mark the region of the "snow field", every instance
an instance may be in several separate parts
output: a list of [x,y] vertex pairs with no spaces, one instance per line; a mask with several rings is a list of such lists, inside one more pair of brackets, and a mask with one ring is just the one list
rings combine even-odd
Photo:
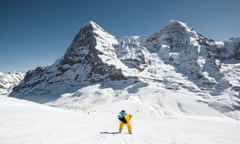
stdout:
[[[151,106],[136,99],[105,104],[97,106],[89,107],[83,110],[66,110],[54,108],[47,106],[10,98],[6,97],[0,97],[0,143],[3,144],[64,144],[68,143],[75,144],[110,144],[114,143],[125,144],[137,144],[141,143],[148,144],[213,144],[239,144],[240,140],[239,136],[240,130],[240,122],[225,117],[195,116],[173,115],[163,115]],[[122,134],[110,134],[119,130],[117,117],[118,113],[121,109],[125,109],[128,112],[134,114],[132,119],[133,135],[128,135],[126,127]],[[100,133],[105,131],[105,134]],[[137,109],[139,112],[135,113]]]

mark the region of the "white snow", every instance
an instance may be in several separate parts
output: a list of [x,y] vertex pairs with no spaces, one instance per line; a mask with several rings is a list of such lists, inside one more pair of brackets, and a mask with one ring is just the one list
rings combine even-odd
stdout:
[[15,72],[1,73],[0,71],[0,95],[7,95],[11,92],[12,88],[18,84],[23,78],[25,74],[21,72]]
[[[240,123],[237,121],[222,117],[191,116],[169,115],[163,115],[157,111],[152,106],[135,99],[126,100],[92,107],[87,107],[83,110],[78,110],[74,111],[70,110],[63,110],[12,98],[0,96],[0,143],[3,144],[77,144],[111,144],[115,143],[122,144],[194,144],[239,144],[240,140],[239,134],[240,132]],[[110,134],[117,131],[118,131],[118,125],[117,114],[121,109],[125,109],[128,112],[134,114],[132,119],[133,133],[130,136],[125,128],[122,134]],[[140,112],[135,113],[136,109]]]

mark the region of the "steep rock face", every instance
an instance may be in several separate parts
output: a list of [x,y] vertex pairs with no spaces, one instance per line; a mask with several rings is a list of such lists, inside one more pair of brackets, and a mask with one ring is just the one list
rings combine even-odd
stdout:
[[[214,52],[215,47],[214,43],[192,29],[188,27],[185,23],[174,20],[172,20],[164,27],[158,31],[149,36],[147,40],[148,45],[151,45],[152,49],[159,54],[161,58],[165,63],[173,65],[181,72],[187,74],[191,78],[195,79],[199,79],[195,82],[203,85],[207,85],[207,87],[211,87],[215,86],[222,77],[219,69],[220,67],[219,63],[217,63],[219,60],[217,56]],[[228,84],[224,84],[224,88],[228,86]]]
[[6,73],[0,73],[0,95],[8,95],[12,90],[12,88],[16,86],[24,77],[24,73],[18,72],[10,72]]
[[23,81],[16,87],[11,95],[14,96],[25,96],[44,95],[48,95],[57,96],[63,93],[68,92],[72,92],[78,89],[82,85],[100,81],[104,79],[117,80],[122,80],[126,78],[122,72],[121,67],[125,67],[121,63],[117,58],[114,50],[113,45],[116,45],[118,42],[114,37],[103,30],[100,26],[95,23],[91,21],[85,25],[83,27],[79,32],[74,39],[72,43],[65,53],[64,57],[58,60],[52,65],[45,67],[39,67],[34,70],[28,71]]
[[189,28],[188,27],[186,24],[179,21],[173,20],[171,20],[167,25],[158,31],[154,33],[148,37],[147,41],[153,43],[153,47],[156,48],[160,48],[162,44],[163,45],[169,45],[170,51],[173,52],[179,52],[183,50],[189,43],[189,39],[190,37],[195,38],[199,37],[198,36],[196,32]]
[[141,43],[145,37],[142,37],[134,36],[132,37],[128,37],[118,38],[119,44],[115,46],[116,53],[118,58],[129,68],[127,69],[136,69],[140,71],[143,71],[147,66],[148,61],[147,56],[148,51],[146,47],[144,47]]
[[[61,59],[58,65],[58,75],[60,75],[72,68],[73,65],[77,66],[77,65],[81,66],[81,68],[86,75],[85,78],[87,79],[91,78],[91,81],[97,81],[102,79],[112,74],[114,75],[115,72],[119,72],[118,68],[113,64],[121,62],[117,59],[113,45],[117,45],[118,43],[114,36],[111,35],[104,31],[100,26],[95,23],[91,21],[83,27],[74,39],[72,43],[68,49],[67,50],[62,60]],[[80,77],[76,76],[74,80],[78,80],[82,81]],[[122,77],[123,79],[123,74]]]
[[235,59],[240,60],[240,38],[231,38],[231,39],[223,41],[224,42],[216,42],[217,50],[217,52],[219,56],[222,60]]

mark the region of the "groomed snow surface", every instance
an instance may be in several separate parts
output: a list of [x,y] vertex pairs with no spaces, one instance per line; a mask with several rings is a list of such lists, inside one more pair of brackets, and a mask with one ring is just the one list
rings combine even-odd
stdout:
[[[240,123],[238,121],[221,116],[199,116],[174,114],[164,114],[160,112],[151,105],[144,102],[139,99],[131,99],[98,105],[86,107],[80,110],[68,110],[46,106],[22,100],[1,96],[0,97],[0,144],[240,144]],[[118,131],[118,126],[119,122],[117,118],[118,113],[122,108],[133,114],[132,122],[133,130],[133,135],[128,135],[126,127],[122,134],[112,134]],[[138,109],[139,112],[135,113]]]

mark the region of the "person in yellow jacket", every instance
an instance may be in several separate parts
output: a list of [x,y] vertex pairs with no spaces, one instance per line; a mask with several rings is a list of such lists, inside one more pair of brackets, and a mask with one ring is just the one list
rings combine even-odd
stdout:
[[126,125],[128,129],[129,134],[132,134],[132,127],[130,121],[132,117],[132,115],[131,114],[127,114],[125,110],[122,110],[118,116],[119,121],[120,119],[119,132],[121,133],[123,129],[124,126]]

